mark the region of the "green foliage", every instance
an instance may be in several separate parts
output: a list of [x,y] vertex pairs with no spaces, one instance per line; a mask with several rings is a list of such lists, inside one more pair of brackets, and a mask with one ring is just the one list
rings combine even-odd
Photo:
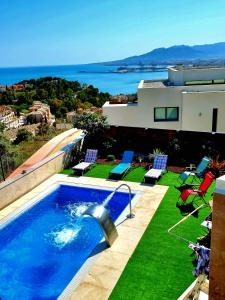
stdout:
[[115,159],[115,155],[110,154],[108,155],[107,156],[107,160],[110,161],[114,161]]
[[90,108],[94,105],[94,106],[101,107],[105,102],[109,100],[110,96],[108,93],[99,92],[99,90],[91,85],[82,85],[76,81],[68,81],[64,79],[53,77],[44,77],[44,78],[25,80],[19,83],[25,85],[23,91],[6,90],[6,91],[0,93],[0,105],[4,104],[13,106],[18,113],[24,110],[27,110],[34,100],[38,100],[50,105],[51,111],[59,118],[64,118],[66,113],[69,111],[75,110],[81,107],[85,109]]
[[11,154],[13,152],[13,148],[10,141],[1,133],[0,134],[0,156],[7,154]]
[[153,149],[153,153],[154,157],[156,155],[164,154],[165,153],[158,148],[155,149]]
[[23,141],[28,141],[33,139],[33,137],[32,133],[27,130],[22,128],[23,129],[19,129],[15,140],[14,143],[17,144],[21,143]]
[[90,137],[94,137],[98,136],[100,137],[105,131],[109,127],[107,121],[106,122],[106,117],[98,113],[90,112],[83,112],[85,113],[77,114],[75,115],[73,124],[75,128],[77,128],[82,129],[87,131],[87,136]]
[[4,123],[0,122],[0,133],[2,133],[4,131],[5,127]]
[[15,146],[14,148],[12,144],[1,132],[0,135],[0,182],[3,178],[4,180],[14,167],[16,162],[17,154],[15,150]]
[[46,123],[40,123],[38,127],[38,134],[42,135],[47,134],[50,132],[50,126]]
[[76,114],[73,121],[73,125],[75,128],[82,129],[87,131],[87,135],[85,138],[85,145],[88,147],[95,148],[99,149],[103,144],[106,138],[105,137],[105,133],[109,126],[106,120],[106,117],[98,113],[90,112],[85,112],[80,114]]

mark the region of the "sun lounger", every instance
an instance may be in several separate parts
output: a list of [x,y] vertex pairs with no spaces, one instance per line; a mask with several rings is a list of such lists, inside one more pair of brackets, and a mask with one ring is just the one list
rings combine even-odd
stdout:
[[73,169],[75,173],[80,173],[81,175],[88,169],[95,164],[97,157],[98,150],[94,149],[87,149],[85,157],[84,162],[81,162],[73,167],[72,169]]
[[110,172],[110,176],[118,176],[122,177],[130,168],[132,164],[134,153],[133,151],[125,151],[123,155],[123,157],[120,164],[119,164]]
[[164,155],[160,154],[161,155],[156,155],[154,159],[153,166],[145,175],[144,178],[145,183],[152,183],[158,180],[166,169],[167,163],[168,155]]

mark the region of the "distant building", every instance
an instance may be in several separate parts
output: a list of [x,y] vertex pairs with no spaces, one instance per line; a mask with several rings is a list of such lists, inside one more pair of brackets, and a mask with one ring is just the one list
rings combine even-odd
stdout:
[[55,119],[54,117],[51,113],[50,108],[47,104],[43,103],[40,101],[34,101],[32,106],[29,109],[30,113],[27,116],[27,122],[31,124],[34,123],[39,123],[44,122],[50,124],[48,125],[52,125],[55,121]]
[[103,113],[107,118],[109,125],[142,128],[161,129],[186,131],[209,132],[216,132],[225,133],[225,124],[224,120],[225,110],[225,67],[218,68],[214,67],[183,67],[181,64],[176,66],[168,68],[168,79],[164,80],[143,80],[139,83],[138,90],[138,99],[137,103],[116,104],[107,102],[103,105]]
[[27,116],[24,114],[20,114],[19,121],[19,126],[23,126],[27,124]]
[[22,91],[25,87],[25,85],[23,84],[14,84],[8,87],[8,89],[10,89],[18,91]]
[[4,85],[0,85],[0,92],[2,92],[6,91],[6,86]]
[[72,112],[68,112],[66,115],[66,118],[67,122],[72,123],[75,115],[76,115],[76,112],[75,111],[70,111]]
[[19,126],[19,118],[16,117],[15,111],[10,108],[6,106],[0,106],[0,122],[4,124],[5,125],[5,129],[18,128]]

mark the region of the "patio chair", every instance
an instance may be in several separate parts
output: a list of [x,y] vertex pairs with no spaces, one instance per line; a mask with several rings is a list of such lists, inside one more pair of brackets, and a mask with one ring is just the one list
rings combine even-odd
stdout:
[[80,173],[82,176],[84,172],[92,166],[94,165],[97,159],[97,156],[98,150],[94,149],[87,149],[85,157],[83,162],[81,162],[73,167],[72,168],[75,174],[76,173]]
[[190,167],[187,167],[185,173],[190,176],[190,175],[194,176],[192,181],[194,181],[194,179],[199,179],[199,180],[204,177],[204,173],[205,173],[207,167],[208,167],[210,160],[208,157],[203,157],[201,161],[195,170],[190,170]]
[[192,185],[191,189],[190,187],[189,187],[183,190],[180,196],[183,202],[187,202],[186,201],[190,195],[194,195],[194,196],[192,203],[194,201],[196,197],[198,197],[202,199],[204,203],[206,203],[205,198],[204,198],[208,190],[214,179],[214,175],[210,172],[207,172],[205,175],[203,182],[201,184],[198,189],[195,189],[193,188],[198,185]]
[[185,172],[187,171],[183,172],[182,172],[177,179],[177,183],[181,185],[183,185],[186,181],[190,174],[190,172]]
[[134,151],[124,151],[122,159],[120,163],[110,172],[109,176],[112,177],[120,177],[124,176],[127,171],[131,168],[134,154]]
[[144,177],[144,181],[145,183],[149,183],[156,182],[161,176],[166,169],[167,165],[168,155],[164,155],[160,154],[158,155],[156,155],[154,159],[153,166],[145,175]]

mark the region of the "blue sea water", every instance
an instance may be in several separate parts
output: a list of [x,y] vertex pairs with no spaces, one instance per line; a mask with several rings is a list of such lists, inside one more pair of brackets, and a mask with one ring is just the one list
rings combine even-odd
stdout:
[[[110,191],[91,188],[85,188],[73,186],[61,185],[58,188],[46,196],[39,202],[0,230],[0,300],[13,300],[18,299],[29,300],[40,299],[51,300],[56,299],[62,292],[89,256],[93,255],[93,251],[103,237],[102,230],[96,221],[93,218],[81,216],[82,213],[89,205],[102,203],[110,193]],[[130,201],[128,193],[117,192],[113,197],[106,207],[109,209],[112,219],[115,221]]]
[[96,64],[89,64],[87,65],[77,65],[55,66],[28,67],[4,68],[0,68],[0,84],[5,84],[9,85],[23,80],[48,76],[52,76],[64,78],[68,80],[76,80],[82,83],[90,84],[96,87],[103,92],[108,92],[113,95],[122,93],[126,94],[131,93],[136,93],[138,85],[141,80],[163,79],[167,78],[167,71],[141,72],[117,73],[113,72],[119,67],[115,66],[108,66]]

